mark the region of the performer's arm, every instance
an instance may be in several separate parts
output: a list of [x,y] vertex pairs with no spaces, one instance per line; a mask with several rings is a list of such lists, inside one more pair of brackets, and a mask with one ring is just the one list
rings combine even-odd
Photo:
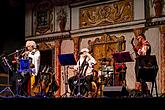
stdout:
[[131,41],[132,46],[134,51],[136,55],[137,57],[138,55],[138,50],[135,45],[134,42],[134,36]]

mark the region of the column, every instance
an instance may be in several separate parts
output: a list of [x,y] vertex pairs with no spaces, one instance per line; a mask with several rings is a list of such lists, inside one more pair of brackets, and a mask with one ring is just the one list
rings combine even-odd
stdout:
[[75,60],[78,61],[79,53],[79,49],[80,41],[80,37],[78,36],[79,37],[74,37],[72,38],[74,43],[74,50]]
[[165,93],[165,25],[161,25],[160,28],[161,35],[160,38],[160,48],[161,48],[160,52],[161,56],[160,54],[161,59],[160,57],[160,64],[159,62],[160,66],[159,68],[160,74],[160,78],[159,76],[160,79],[158,83],[159,83],[160,87],[161,93]]
[[57,83],[59,86],[59,88],[56,92],[56,96],[59,97],[61,93],[60,89],[61,91],[61,67],[58,57],[58,55],[62,54],[61,53],[61,45],[62,39],[56,39],[55,42],[55,60],[54,58],[55,62],[54,60],[55,64],[55,71],[56,75],[55,76]]

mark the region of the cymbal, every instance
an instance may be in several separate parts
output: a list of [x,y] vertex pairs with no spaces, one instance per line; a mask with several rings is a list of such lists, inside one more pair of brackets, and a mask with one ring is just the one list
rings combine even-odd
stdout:
[[99,61],[106,62],[107,61],[111,61],[111,58],[100,58]]

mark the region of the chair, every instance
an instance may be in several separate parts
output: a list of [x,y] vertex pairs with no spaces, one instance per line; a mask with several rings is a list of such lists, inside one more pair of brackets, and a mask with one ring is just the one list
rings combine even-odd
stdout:
[[137,81],[141,81],[142,80],[146,82],[152,82],[152,86],[150,92],[151,96],[152,95],[154,86],[155,86],[156,94],[157,98],[158,96],[157,87],[156,78],[158,70],[158,67],[156,57],[155,55],[152,55],[148,56],[141,56],[136,59],[136,71],[135,69]]

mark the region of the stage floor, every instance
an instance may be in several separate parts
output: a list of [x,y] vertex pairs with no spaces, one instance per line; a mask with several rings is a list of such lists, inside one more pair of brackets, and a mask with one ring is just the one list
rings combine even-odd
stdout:
[[156,110],[164,110],[165,108],[165,98],[163,97],[140,97],[136,98],[130,97],[109,97],[91,98],[73,97],[57,98],[53,98],[35,97],[0,97],[0,107],[6,108],[7,109],[11,108],[16,109],[22,109],[20,110],[26,109],[47,110],[51,109],[58,110],[63,110],[61,109],[67,110],[65,109],[72,110],[95,110],[101,110],[105,109],[108,110],[112,108],[115,108],[111,110],[120,109],[131,109],[131,110],[135,109],[142,110],[147,107],[147,110],[153,109]]

